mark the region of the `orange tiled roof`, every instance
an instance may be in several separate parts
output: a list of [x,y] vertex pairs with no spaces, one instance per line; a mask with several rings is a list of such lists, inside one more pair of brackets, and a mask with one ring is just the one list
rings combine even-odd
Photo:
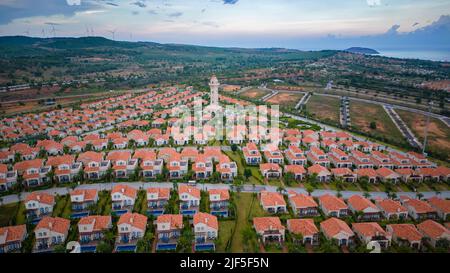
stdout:
[[427,237],[434,239],[438,239],[444,237],[444,235],[450,236],[450,231],[445,227],[439,223],[436,222],[432,220],[427,220],[417,225],[417,229],[423,234]]
[[117,193],[121,193],[131,198],[136,198],[137,192],[138,191],[134,188],[130,186],[126,185],[115,185],[112,190],[111,194]]
[[270,230],[285,230],[284,226],[282,225],[280,220],[279,217],[254,217],[253,219],[253,223],[255,228],[258,232],[262,232]]
[[336,235],[341,232],[342,232],[346,233],[353,237],[354,233],[353,232],[347,224],[342,220],[333,217],[333,218],[328,219],[320,223],[321,228],[325,234],[326,234],[330,237],[332,237]]
[[213,195],[218,194],[220,197],[220,201],[229,200],[230,197],[229,192],[227,189],[209,189],[208,191],[209,195]]
[[335,196],[328,194],[326,194],[319,197],[319,198],[321,205],[328,209],[333,211],[336,210],[347,209],[348,207],[343,200]]
[[170,229],[181,229],[183,226],[183,216],[180,214],[164,214],[157,217],[157,222],[158,224],[165,223],[169,223],[170,225]]
[[63,218],[55,217],[51,217],[45,216],[40,220],[35,229],[35,230],[43,228],[46,229],[63,234],[64,234],[69,231],[70,224],[70,220],[65,219]]
[[12,226],[0,227],[0,236],[2,236],[6,235],[5,242],[6,243],[10,242],[21,241],[25,236],[27,232],[26,227],[26,225],[20,225],[16,226]]
[[369,222],[365,223],[353,223],[352,226],[354,231],[360,234],[361,234],[365,237],[372,237],[376,236],[381,235],[387,236],[387,234],[379,224],[375,222]]
[[198,224],[202,223],[208,226],[217,230],[218,230],[219,227],[217,217],[207,213],[199,212],[193,215],[193,222],[194,226]]
[[25,202],[34,201],[38,201],[38,202],[50,205],[52,205],[55,203],[54,196],[50,194],[43,192],[32,192],[25,198]]
[[392,229],[392,234],[399,238],[408,240],[410,242],[419,241],[421,240],[423,236],[422,235],[413,224],[392,224],[387,226],[387,227]]
[[301,194],[295,194],[291,196],[290,195],[290,200],[294,203],[297,208],[318,207],[316,206],[318,206],[313,197],[307,195]]
[[294,234],[300,234],[303,236],[312,236],[318,233],[319,231],[317,227],[314,223],[314,219],[288,219],[287,221],[287,225],[290,232]]
[[127,223],[136,228],[143,230],[145,230],[147,225],[147,219],[149,219],[145,216],[137,213],[132,213],[128,212],[120,216],[119,220],[117,224],[119,225]]
[[104,230],[109,228],[111,224],[111,216],[110,216],[91,215],[93,216],[89,216],[83,217],[79,220],[78,225],[94,225],[93,228],[94,231],[99,231]]
[[283,197],[280,193],[264,191],[263,190],[260,194],[260,198],[263,205],[264,206],[286,206],[286,203]]
[[362,211],[366,209],[367,208],[372,208],[378,210],[378,209],[371,201],[366,198],[359,195],[353,195],[349,198],[348,199],[348,204],[352,206],[355,210],[360,211]]

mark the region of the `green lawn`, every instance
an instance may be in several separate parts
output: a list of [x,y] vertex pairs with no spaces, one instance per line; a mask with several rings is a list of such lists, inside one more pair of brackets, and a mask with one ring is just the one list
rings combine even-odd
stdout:
[[97,213],[101,215],[110,215],[111,213],[111,197],[110,192],[106,191],[101,191],[103,192],[99,192],[99,200],[97,204]]
[[280,187],[283,185],[280,179],[269,179],[268,181],[269,185],[273,186]]
[[139,213],[145,215],[147,210],[146,196],[146,192],[144,191],[139,191],[138,194],[133,210],[133,212]]
[[235,221],[231,220],[225,220],[223,221],[219,221],[219,231],[218,242],[216,245],[216,252],[220,253],[224,253],[226,252],[226,248],[227,242],[231,239],[233,228],[234,230],[235,225]]
[[10,204],[4,205],[0,207],[0,226],[7,226],[13,224],[13,220],[16,214],[19,204],[20,203],[14,203]]
[[65,196],[57,196],[55,199],[56,203],[53,210],[52,216],[55,217],[63,217],[64,211],[65,213],[67,202],[70,206],[70,197],[67,195],[63,195]]
[[16,225],[26,224],[26,211],[25,206],[23,202],[20,202],[19,204],[19,208],[16,215]]
[[238,208],[237,213],[237,218],[236,229],[233,238],[231,248],[231,253],[243,253],[243,245],[242,230],[251,225],[249,222],[247,217],[249,216],[251,204],[253,197],[252,193],[237,193],[235,197],[236,207]]

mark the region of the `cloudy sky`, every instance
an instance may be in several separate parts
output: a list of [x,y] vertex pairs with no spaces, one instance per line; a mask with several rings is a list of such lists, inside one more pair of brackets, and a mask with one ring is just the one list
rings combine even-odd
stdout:
[[[306,48],[321,41],[344,40],[348,41],[370,36],[385,35],[393,32],[397,35],[413,33],[437,22],[444,15],[450,15],[450,0],[189,0],[0,0],[0,35],[25,35],[42,37],[65,36],[80,36],[93,35],[111,38],[114,30],[116,40],[150,41],[169,43],[179,43],[220,46],[263,47],[281,47]],[[448,17],[441,22],[448,24]],[[333,47],[324,43],[323,47]]]

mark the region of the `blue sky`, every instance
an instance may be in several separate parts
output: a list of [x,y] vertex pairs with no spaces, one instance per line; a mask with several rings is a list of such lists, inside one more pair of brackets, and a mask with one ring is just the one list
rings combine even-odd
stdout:
[[319,48],[343,47],[353,43],[364,44],[368,37],[385,36],[389,29],[396,35],[408,35],[423,29],[437,21],[444,15],[450,15],[450,0],[292,0],[112,0],[0,0],[0,35],[63,36],[83,36],[90,35],[112,37],[110,31],[115,30],[116,40],[151,41],[169,43],[181,43],[217,46]]

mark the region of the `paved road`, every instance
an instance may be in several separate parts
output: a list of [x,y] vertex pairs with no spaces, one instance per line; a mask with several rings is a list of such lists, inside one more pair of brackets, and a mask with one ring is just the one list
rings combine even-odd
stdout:
[[263,89],[266,90],[271,91],[271,93],[266,95],[262,98],[261,97],[261,101],[266,101],[275,96],[280,92],[273,90],[272,90],[265,88]]
[[300,100],[295,107],[296,110],[303,108],[303,107],[307,102],[311,96],[311,93],[308,92],[307,94],[306,92]]
[[[439,119],[445,124],[450,127],[450,117],[445,116],[417,109],[404,106],[397,105],[384,102],[369,100],[370,99],[365,99],[353,97],[350,96],[349,99],[352,100],[364,102],[374,104],[383,105],[397,109],[408,111],[428,116]],[[314,95],[325,96],[339,98],[342,96],[338,95],[328,94],[318,93],[314,93]],[[297,91],[291,91],[285,90],[287,91],[281,91],[279,92],[292,93],[303,93],[305,92]],[[268,89],[271,90],[273,89]]]
[[345,128],[348,127],[349,123],[350,123],[349,108],[349,102],[348,97],[341,97],[340,116],[341,125]]
[[413,147],[416,147],[421,148],[422,146],[421,144],[415,136],[410,129],[400,117],[394,110],[392,107],[388,106],[383,106],[384,110],[385,110],[392,121],[402,134]]
[[[77,186],[76,189],[96,189],[100,191],[105,190],[110,191],[115,184],[125,184],[137,189],[146,189],[150,187],[158,187],[173,188],[174,184],[170,182],[122,182],[120,183],[108,183],[84,184]],[[243,185],[240,190],[240,192],[256,193],[264,190],[277,193],[278,187],[274,186],[260,185]],[[217,189],[226,189],[234,191],[238,191],[235,187],[229,184],[212,184],[206,183],[204,184],[197,184],[196,187],[202,190]],[[4,196],[2,198],[3,204],[8,204],[23,201],[29,194],[28,192],[24,192],[19,196],[16,194]],[[54,188],[39,191],[44,192],[54,195],[64,195],[69,193],[72,189],[64,187]],[[318,197],[327,194],[336,195],[337,191],[333,190],[317,189],[312,192],[311,196]],[[363,196],[365,192],[353,191],[340,191],[344,200],[354,195],[359,195]],[[388,198],[387,194],[384,192],[369,192],[371,198]],[[287,187],[285,191],[294,191],[298,193],[308,194],[306,190],[302,188]],[[411,197],[416,197],[416,192],[396,192],[397,196],[405,195]],[[436,192],[421,192],[424,198],[426,199],[437,195]],[[440,197],[446,199],[450,198],[450,191],[442,191],[439,196]]]

